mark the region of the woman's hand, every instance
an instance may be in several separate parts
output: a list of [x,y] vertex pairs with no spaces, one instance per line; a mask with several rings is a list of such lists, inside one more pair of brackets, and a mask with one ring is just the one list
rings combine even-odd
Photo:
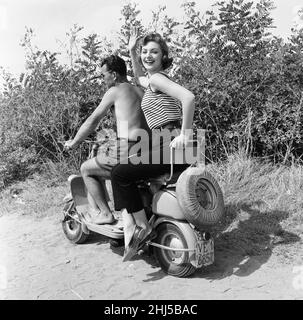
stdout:
[[137,27],[133,27],[132,29],[131,27],[129,41],[128,47],[130,51],[134,51],[136,49],[139,39],[143,37],[140,35],[139,34],[139,28]]
[[188,134],[182,133],[181,134],[173,139],[170,144],[170,147],[177,149],[182,149],[182,148],[187,146],[189,142],[190,138],[190,136]]

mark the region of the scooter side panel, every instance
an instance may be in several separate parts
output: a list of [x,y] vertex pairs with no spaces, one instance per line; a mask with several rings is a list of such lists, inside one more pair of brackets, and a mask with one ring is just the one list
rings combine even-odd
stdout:
[[171,190],[166,190],[162,191],[162,190],[154,194],[152,205],[152,211],[156,214],[160,216],[163,216],[172,218],[178,220],[185,220],[185,217],[178,203],[176,196],[176,192]]
[[[81,175],[74,175],[69,178],[71,193],[76,205],[88,204],[87,197],[87,190],[85,184]],[[103,180],[99,182],[102,183],[105,193],[105,197],[107,201],[110,201],[110,199],[105,181],[106,180]]]
[[[89,211],[89,204],[87,198],[87,190],[84,183],[82,176],[78,175],[72,175],[69,180],[72,196],[74,200],[75,206],[78,212],[84,214]],[[117,239],[121,239],[125,236],[122,228],[116,224],[109,224],[99,225],[86,221],[81,224],[89,230],[102,234],[111,238]]]
[[87,195],[87,190],[84,183],[83,178],[80,176],[74,176],[72,180],[70,181],[71,191],[75,204],[76,207],[79,206],[88,204]]

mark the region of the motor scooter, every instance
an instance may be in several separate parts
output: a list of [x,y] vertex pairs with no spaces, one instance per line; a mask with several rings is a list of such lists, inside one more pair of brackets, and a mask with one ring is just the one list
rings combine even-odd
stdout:
[[[197,163],[193,164],[182,172],[174,172],[174,164],[178,158],[177,150],[170,149],[170,156],[171,169],[169,173],[156,178],[137,182],[150,225],[156,230],[157,237],[151,241],[147,241],[145,245],[150,248],[164,273],[178,277],[187,277],[193,273],[199,268],[210,265],[214,262],[214,240],[208,227],[218,222],[224,213],[224,206],[223,195],[219,185],[212,175],[206,170],[204,165]],[[81,175],[73,175],[68,178],[71,193],[64,200],[63,218],[62,225],[64,233],[71,242],[78,244],[85,242],[92,231],[110,238],[113,243],[124,242],[123,223],[119,220],[111,224],[96,225],[85,218],[88,208],[87,191]],[[90,149],[89,158],[97,154],[100,143],[95,142]]]

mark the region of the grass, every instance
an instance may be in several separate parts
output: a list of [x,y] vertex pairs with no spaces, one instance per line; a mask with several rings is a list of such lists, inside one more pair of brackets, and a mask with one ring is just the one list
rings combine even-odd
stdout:
[[261,212],[285,212],[288,217],[287,222],[295,229],[301,229],[300,223],[303,226],[303,217],[302,213],[303,203],[303,167],[294,165],[289,167],[285,166],[279,166],[268,163],[261,162],[256,159],[248,159],[244,156],[240,154],[235,154],[230,156],[226,162],[207,167],[215,176],[224,192],[225,203],[229,206],[236,208],[247,206],[257,209]]
[[303,166],[278,166],[268,163],[261,162],[256,159],[248,159],[242,154],[233,154],[225,162],[208,166],[208,170],[215,176],[223,191],[225,204],[225,217],[215,229],[217,233],[217,244],[223,250],[232,251],[233,255],[249,256],[254,255],[270,256],[273,251],[283,259],[294,262],[296,260],[301,262],[303,257],[302,251],[303,223],[302,209],[303,205]]
[[61,214],[63,205],[63,199],[68,191],[67,177],[71,172],[66,163],[55,164],[52,161],[44,164],[40,171],[40,174],[36,174],[24,181],[16,183],[7,188],[0,193],[0,216],[4,214],[10,214],[14,213],[22,215],[31,215],[38,218],[48,216]]
[[[298,165],[288,166],[276,166],[272,164],[261,162],[256,159],[248,159],[241,154],[233,154],[224,162],[206,166],[217,180],[223,191],[225,204],[225,215],[221,222],[212,228],[216,236],[216,248],[234,256],[269,256],[273,252],[285,259],[293,262],[295,258],[302,259],[303,254],[299,254],[302,246],[303,228],[303,217],[302,213],[303,203],[303,167]],[[64,164],[56,165],[52,163],[47,163],[43,174],[33,176],[32,178],[14,185],[0,193],[0,215],[14,213],[39,217],[62,214],[62,200],[68,191],[67,177],[71,173]]]

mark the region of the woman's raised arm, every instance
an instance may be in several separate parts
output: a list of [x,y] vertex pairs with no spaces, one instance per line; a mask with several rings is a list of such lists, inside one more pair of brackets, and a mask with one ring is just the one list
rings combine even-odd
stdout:
[[139,85],[145,88],[148,86],[148,80],[145,74],[141,64],[140,64],[137,53],[137,48],[139,40],[143,36],[139,36],[139,31],[137,27],[135,27],[130,30],[129,47],[130,54],[134,75]]

